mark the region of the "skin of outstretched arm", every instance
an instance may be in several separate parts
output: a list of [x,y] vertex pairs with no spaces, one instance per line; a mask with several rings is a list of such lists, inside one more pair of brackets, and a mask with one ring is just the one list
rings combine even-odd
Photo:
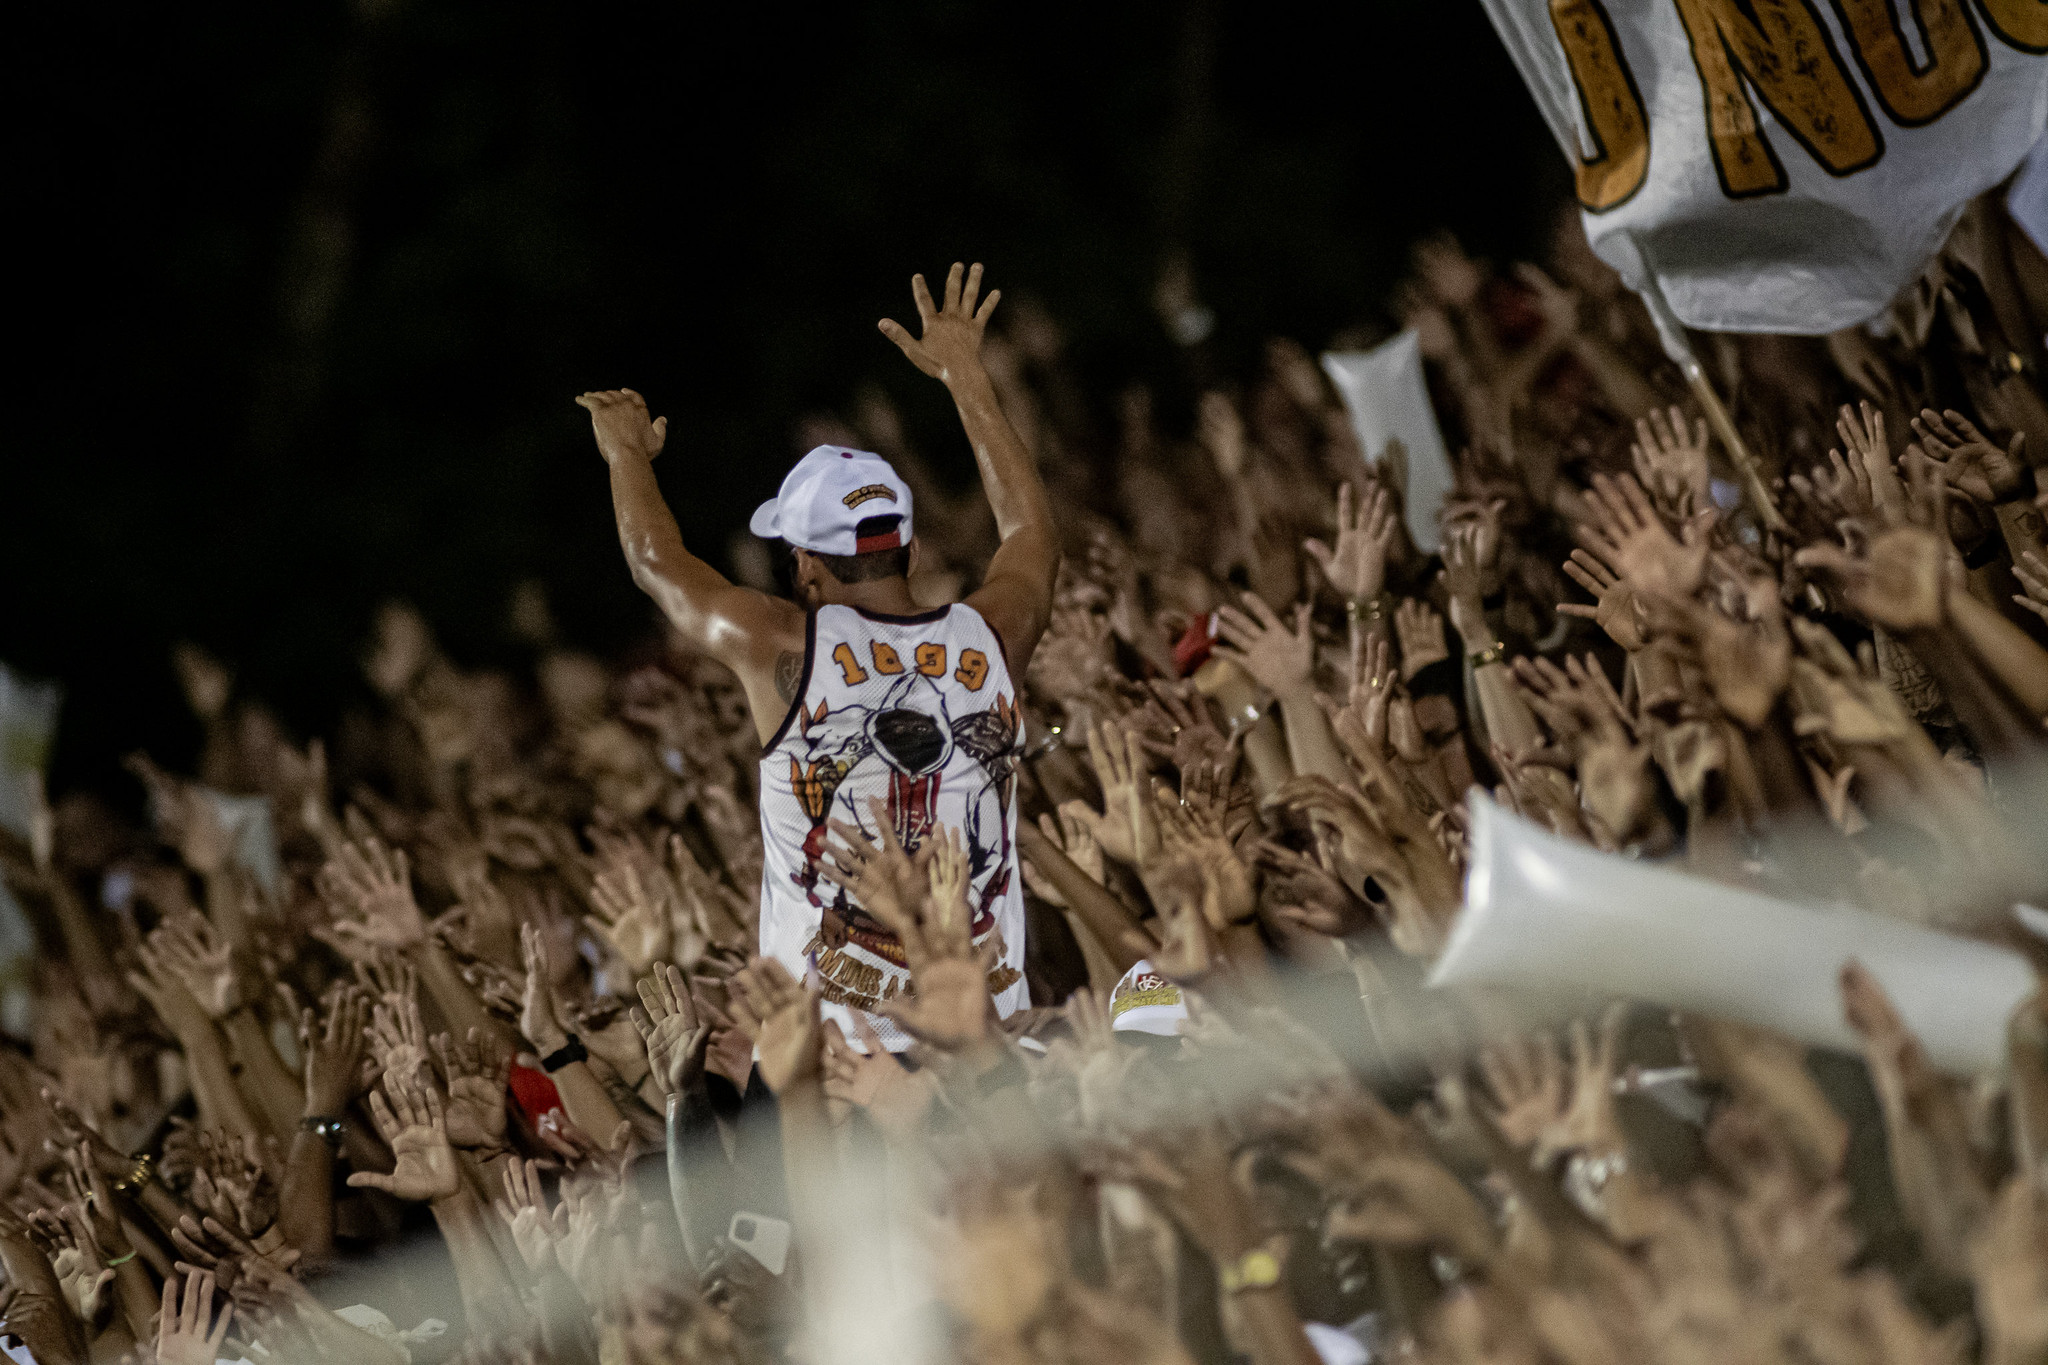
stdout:
[[775,690],[774,670],[779,655],[803,650],[804,613],[798,606],[734,584],[686,548],[673,515],[662,496],[649,455],[631,451],[607,451],[612,495],[620,542],[635,583],[652,597],[667,618],[686,639],[732,668],[741,679],[762,741],[770,737],[788,707]]
[[16,1293],[7,1318],[7,1330],[20,1337],[36,1361],[52,1365],[87,1365],[88,1355],[84,1329],[66,1301],[49,1262],[23,1232],[0,1233],[0,1267]]
[[1999,637],[1986,631],[1987,617],[1997,617],[1991,609],[1974,610],[1966,593],[1951,593],[1949,599],[1950,619],[1935,628],[1900,633],[1903,641],[1952,706],[1963,727],[1983,754],[1999,755],[2035,741],[2040,733],[2038,716],[2030,718],[1993,663],[1980,657],[1971,632],[1986,632],[2001,665],[2010,665],[2013,656]]
[[278,1227],[288,1242],[300,1252],[302,1264],[314,1269],[331,1261],[334,1247],[333,1153],[324,1139],[302,1128],[293,1134],[279,1191]]
[[432,1201],[430,1208],[449,1250],[466,1310],[474,1321],[490,1321],[496,1316],[520,1310],[519,1292],[500,1260],[488,1229],[486,1209],[464,1181],[454,1194]]
[[53,874],[48,880],[53,908],[70,962],[83,976],[111,980],[119,979],[112,957],[83,900],[67,877]]
[[1319,704],[1313,686],[1305,685],[1276,699],[1280,709],[1291,767],[1296,774],[1321,776],[1340,784],[1349,784],[1353,779],[1328,718]]
[[242,1069],[237,1081],[242,1097],[263,1119],[272,1134],[282,1140],[288,1139],[303,1114],[302,1086],[279,1058],[254,1007],[242,1006],[219,1022]]
[[685,1253],[692,1266],[701,1270],[711,1247],[702,1230],[693,1227],[690,1170],[693,1159],[693,1146],[704,1155],[723,1159],[723,1149],[712,1151],[694,1141],[695,1135],[704,1131],[715,1121],[700,1086],[666,1097],[665,1147],[671,1199]]
[[266,1131],[251,1114],[236,1083],[219,1029],[210,1023],[202,1030],[192,1029],[178,1039],[184,1052],[195,1100],[205,1125],[225,1129],[235,1136],[262,1137]]
[[608,1147],[624,1118],[610,1095],[586,1061],[577,1060],[549,1073],[569,1119],[600,1145]]
[[448,1021],[452,1036],[465,1039],[470,1029],[475,1028],[501,1052],[515,1051],[521,1043],[516,1030],[489,1011],[462,976],[444,946],[437,941],[430,939],[412,950],[408,955],[418,970],[421,982]]
[[1258,794],[1262,800],[1294,776],[1284,732],[1269,716],[1258,714],[1256,685],[1235,662],[1222,658],[1213,658],[1196,671],[1194,682],[1204,696],[1214,698],[1229,716],[1244,724],[1246,717],[1257,715],[1245,731],[1243,751]]
[[1950,616],[1955,630],[1986,669],[2037,720],[2048,715],[2048,652],[2002,613],[1965,594],[1953,594],[1950,603]]
[[979,361],[948,376],[948,387],[973,450],[1001,540],[981,587],[967,599],[1001,637],[1013,674],[1021,674],[1049,620],[1053,588],[1061,556],[1046,494],[1035,461],[1001,409],[993,382]]
[[1133,935],[1143,935],[1129,911],[1115,895],[1097,883],[1036,827],[1021,820],[1018,825],[1018,846],[1037,871],[1045,876],[1068,902],[1068,907],[1095,936],[1120,976],[1145,956],[1132,941]]
[[1582,330],[1574,333],[1568,344],[1573,355],[1586,367],[1610,403],[1625,418],[1631,420],[1644,416],[1658,406],[1660,400],[1656,391],[1639,371],[1603,340]]

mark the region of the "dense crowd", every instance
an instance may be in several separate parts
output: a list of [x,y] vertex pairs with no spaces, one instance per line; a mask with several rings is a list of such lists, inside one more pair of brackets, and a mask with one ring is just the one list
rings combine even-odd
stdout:
[[[1137,386],[1104,405],[1073,374],[1056,320],[1017,302],[981,348],[1004,412],[1039,461],[1065,545],[1051,620],[1025,675],[1019,784],[1030,1007],[999,1019],[968,923],[965,854],[944,828],[910,849],[839,825],[814,862],[898,938],[914,987],[882,1007],[911,1050],[820,1020],[817,984],[758,954],[760,737],[733,676],[673,638],[612,666],[559,645],[538,593],[515,602],[531,673],[466,672],[403,605],[382,613],[364,665],[379,706],[302,748],[198,648],[176,660],[207,739],[190,778],[135,760],[154,819],[145,832],[85,794],[53,797],[24,840],[0,833],[7,882],[39,935],[22,1035],[0,1047],[0,1245],[6,1333],[40,1361],[664,1361],[1513,1362],[2036,1362],[2048,1360],[2048,992],[2014,1014],[2002,1074],[1938,1073],[1873,975],[1847,963],[1839,995],[1860,1059],[1650,1003],[1422,985],[1460,910],[1472,786],[1556,835],[1723,883],[1864,909],[2009,945],[2048,972],[2048,944],[2015,927],[2013,902],[2048,898],[2042,818],[2000,776],[2040,757],[2048,705],[2048,570],[2033,454],[2048,448],[2040,359],[2048,262],[1987,199],[1883,324],[1824,339],[1698,338],[1762,473],[1749,481],[1696,414],[1643,309],[1566,224],[1549,267],[1496,272],[1443,239],[1420,247],[1397,311],[1419,333],[1458,481],[1432,554],[1404,526],[1400,459],[1365,451],[1313,359],[1287,340],[1232,383],[1198,341],[1184,350],[1197,405],[1181,436]],[[988,506],[932,477],[883,396],[800,435],[882,453],[917,491],[920,602],[955,601],[997,542]]]

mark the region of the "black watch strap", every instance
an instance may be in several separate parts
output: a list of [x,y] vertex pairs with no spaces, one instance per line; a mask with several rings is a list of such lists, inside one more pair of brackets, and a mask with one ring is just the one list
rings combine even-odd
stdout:
[[573,1063],[588,1060],[589,1054],[578,1036],[569,1034],[563,1047],[542,1059],[542,1066],[547,1073],[552,1074]]

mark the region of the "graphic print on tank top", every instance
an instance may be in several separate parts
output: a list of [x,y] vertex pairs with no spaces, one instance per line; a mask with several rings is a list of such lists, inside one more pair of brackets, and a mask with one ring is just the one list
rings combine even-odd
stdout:
[[[970,931],[976,946],[995,946],[988,984],[1002,1015],[1029,1004],[1023,977],[1023,905],[1015,854],[1015,772],[1022,746],[1021,717],[998,637],[973,608],[956,605],[913,617],[880,616],[841,606],[824,606],[811,616],[803,685],[781,730],[762,755],[760,799],[765,844],[760,947],[800,977],[815,964],[828,1016],[850,1027],[850,1011],[868,1011],[910,989],[900,942],[842,889],[816,873],[832,820],[854,825],[878,843],[882,830],[871,804],[880,798],[885,823],[907,850],[915,852],[942,826],[959,830],[968,856]],[[911,1040],[890,1022],[870,1014],[869,1021],[892,1049]]]

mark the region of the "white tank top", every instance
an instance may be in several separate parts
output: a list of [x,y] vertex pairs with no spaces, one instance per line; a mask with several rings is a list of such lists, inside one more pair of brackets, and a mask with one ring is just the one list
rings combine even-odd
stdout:
[[[821,607],[809,617],[803,673],[795,703],[761,756],[760,803],[765,853],[760,915],[761,954],[781,960],[800,981],[813,963],[821,979],[824,1013],[853,1038],[852,1014],[908,992],[909,977],[900,943],[835,884],[818,877],[811,862],[825,845],[828,819],[852,824],[879,839],[871,801],[882,798],[897,839],[914,851],[941,825],[960,830],[969,855],[971,934],[977,946],[993,941],[997,950],[988,985],[1002,1016],[1027,1006],[1023,902],[1015,850],[1016,766],[1023,747],[1021,714],[999,638],[978,611],[959,604],[912,616],[880,615],[837,604]],[[887,1020],[869,1012],[868,1019],[892,1051],[908,1047],[911,1039]]]

